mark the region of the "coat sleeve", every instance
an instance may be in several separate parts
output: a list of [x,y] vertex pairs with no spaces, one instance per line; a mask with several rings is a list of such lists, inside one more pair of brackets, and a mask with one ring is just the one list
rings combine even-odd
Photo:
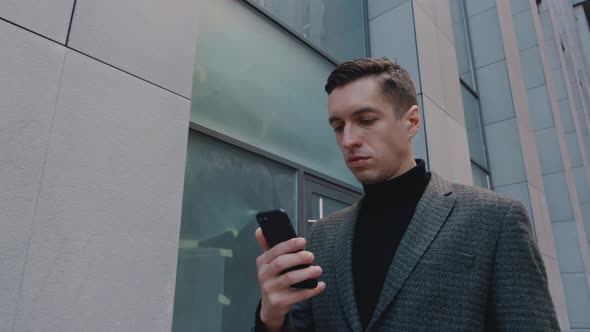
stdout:
[[[310,299],[302,302],[295,304],[286,318],[282,331],[284,332],[315,331],[312,317]],[[260,318],[260,301],[259,303],[256,312],[254,327],[251,330],[251,332],[267,332]]]
[[487,324],[491,330],[521,330],[560,331],[552,299],[549,291],[547,277],[543,261],[532,235],[530,223],[526,210],[520,202],[512,202],[508,208],[498,236],[496,249],[495,262],[489,297]]

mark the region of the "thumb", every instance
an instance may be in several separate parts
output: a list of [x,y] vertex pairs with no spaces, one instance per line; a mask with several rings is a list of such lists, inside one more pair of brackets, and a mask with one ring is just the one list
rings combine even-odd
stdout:
[[270,248],[270,247],[267,242],[260,227],[259,226],[256,230],[255,235],[258,242],[260,246],[264,251],[268,251]]

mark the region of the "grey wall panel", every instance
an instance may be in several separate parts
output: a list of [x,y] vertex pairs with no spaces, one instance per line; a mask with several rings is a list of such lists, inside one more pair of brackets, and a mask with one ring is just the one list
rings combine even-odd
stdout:
[[417,93],[421,92],[418,67],[418,56],[416,50],[416,39],[413,27],[414,21],[411,0],[370,21],[369,25],[370,35],[371,55],[374,57],[387,57],[393,60],[397,60],[402,66],[408,70],[415,82]]
[[423,97],[424,107],[425,128],[428,145],[429,166],[440,175],[452,182],[467,184],[469,185],[473,183],[471,174],[467,136],[464,128],[426,96]]
[[538,46],[526,49],[520,52],[520,58],[522,66],[523,74],[524,79],[526,88],[529,89],[537,87],[545,84],[545,80],[544,73]]
[[555,239],[557,254],[561,273],[567,273],[584,272],[584,266],[583,264],[575,221],[571,220],[568,221],[553,223],[552,227]]
[[466,8],[467,14],[468,16],[472,16],[480,13],[491,8],[495,7],[495,1],[493,0],[480,0],[478,1],[466,1]]
[[588,181],[584,166],[579,166],[581,167],[572,168],[572,172],[574,179],[577,194],[580,205],[586,204],[590,203],[590,189],[588,185]]
[[490,167],[491,173],[495,186],[500,186],[522,182],[526,181],[524,166],[520,145],[514,143],[520,140],[516,119],[512,119],[485,126],[485,131],[490,159]]
[[584,115],[585,111],[583,107],[579,107],[575,112],[577,113],[573,115],[575,120],[576,118],[576,121],[580,121],[580,126],[578,127],[583,136],[589,136],[590,132],[588,126],[585,124],[587,124],[586,119]]
[[45,158],[52,118],[53,118],[65,52],[64,47],[0,20],[0,44],[2,48],[0,52],[0,189],[0,283],[0,331],[10,331],[13,320],[30,236],[30,230]]
[[86,0],[77,0],[70,38],[70,46],[93,57],[189,98],[191,94],[193,67],[195,60],[197,1],[189,0],[177,0],[163,1],[153,0],[131,1],[105,0],[98,1]]
[[556,69],[552,70],[552,76],[554,85],[554,89],[556,94],[557,100],[560,101],[565,99],[568,98],[565,82],[565,81],[563,77],[561,69]]
[[589,243],[590,243],[589,237],[590,239],[590,203],[584,203],[586,204],[581,204],[580,207],[582,211],[583,220],[584,228],[588,244]]
[[482,67],[498,61],[504,59],[504,47],[501,34],[499,27],[498,15],[496,6],[476,15],[468,17],[472,44],[474,64],[476,68]]
[[585,67],[586,75],[590,74],[590,31],[588,21],[585,12],[584,6],[576,6],[574,10],[576,25],[580,43],[580,50],[584,57],[584,61],[581,61]]
[[511,197],[516,199],[523,203],[527,210],[529,217],[533,216],[531,202],[527,182],[517,183],[508,185],[498,186],[494,186],[494,191]]
[[0,3],[0,17],[15,23],[60,43],[65,44],[72,11],[75,0],[2,0]]
[[400,5],[411,1],[409,0],[368,0],[367,2],[369,19],[370,20],[395,8]]
[[546,129],[535,132],[536,141],[538,149],[539,159],[541,166],[542,174],[549,174],[559,172],[563,172],[563,165],[561,156],[561,152],[555,127]]
[[476,70],[476,74],[478,79],[480,96],[480,102],[482,110],[482,119],[485,124],[489,124],[515,117],[514,108],[512,102],[510,85],[505,61],[500,61]]
[[532,126],[534,130],[539,130],[551,127],[554,127],[553,115],[550,101],[546,85],[542,85],[535,88],[527,90],[528,105],[529,111],[531,114]]
[[549,41],[545,41],[545,50],[550,67],[551,70],[557,69],[561,67],[559,56],[558,49],[555,43],[555,40],[551,40]]
[[[519,50],[524,50],[536,45],[537,45],[537,40],[535,28],[531,11],[524,11],[513,16],[514,22],[514,27],[516,31],[518,46]],[[528,2],[527,0],[523,0],[523,2]]]
[[583,166],[583,161],[582,161],[580,149],[576,132],[572,132],[564,135],[565,141],[568,149],[568,153],[570,158],[571,167],[578,167]]
[[529,1],[525,0],[510,0],[511,10],[513,15],[515,15],[523,11],[529,10],[530,12],[530,6]]
[[178,245],[190,101],[72,51],[67,51],[63,79],[48,151],[37,211],[33,222],[29,258],[26,263],[22,293],[14,331],[168,331],[171,325]]
[[590,308],[590,296],[587,285],[586,275],[582,273],[576,273],[572,274],[562,274],[562,281],[567,304],[570,322],[572,329],[577,328],[590,328],[590,315],[588,315],[587,308]]
[[564,133],[568,133],[576,131],[575,126],[573,120],[572,114],[570,108],[569,100],[568,99],[564,99],[558,103],[559,107],[560,116],[562,127],[562,132]]
[[553,29],[553,24],[552,24],[548,9],[544,11],[541,11],[540,16],[540,18],[542,26],[543,34],[544,41],[555,40],[555,37]]
[[553,174],[543,176],[544,185],[547,190],[545,191],[547,199],[547,203],[549,208],[551,222],[565,221],[574,219],[572,208],[570,195],[568,190],[565,173],[555,173]]

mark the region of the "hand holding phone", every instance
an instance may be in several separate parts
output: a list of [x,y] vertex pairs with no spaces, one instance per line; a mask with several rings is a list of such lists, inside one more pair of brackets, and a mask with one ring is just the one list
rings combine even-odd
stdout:
[[[256,261],[261,299],[261,304],[259,316],[267,331],[280,331],[292,305],[316,296],[326,288],[326,284],[322,282],[317,282],[316,278],[322,274],[322,269],[318,266],[309,266],[314,260],[313,253],[304,250],[306,242],[304,238],[297,238],[286,213],[282,209],[258,213],[257,218],[260,228],[256,230],[256,238],[264,252],[258,257]],[[294,292],[293,287],[303,287]]]
[[[271,248],[280,243],[291,239],[297,237],[287,214],[282,208],[277,210],[273,210],[260,212],[256,215],[258,223],[262,230],[264,237]],[[291,285],[292,288],[298,288],[296,289],[305,288],[312,289],[317,287],[318,283],[317,279],[313,278]],[[284,270],[281,274],[300,269],[306,268],[310,266],[309,264],[301,264]]]

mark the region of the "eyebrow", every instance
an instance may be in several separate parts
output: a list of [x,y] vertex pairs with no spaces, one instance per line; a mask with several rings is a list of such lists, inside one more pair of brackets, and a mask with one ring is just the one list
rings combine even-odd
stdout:
[[[380,113],[382,112],[374,108],[366,107],[355,111],[350,115],[355,116],[366,113]],[[340,118],[335,116],[331,116],[330,118],[329,116],[329,122],[330,124],[335,121],[341,120]]]

